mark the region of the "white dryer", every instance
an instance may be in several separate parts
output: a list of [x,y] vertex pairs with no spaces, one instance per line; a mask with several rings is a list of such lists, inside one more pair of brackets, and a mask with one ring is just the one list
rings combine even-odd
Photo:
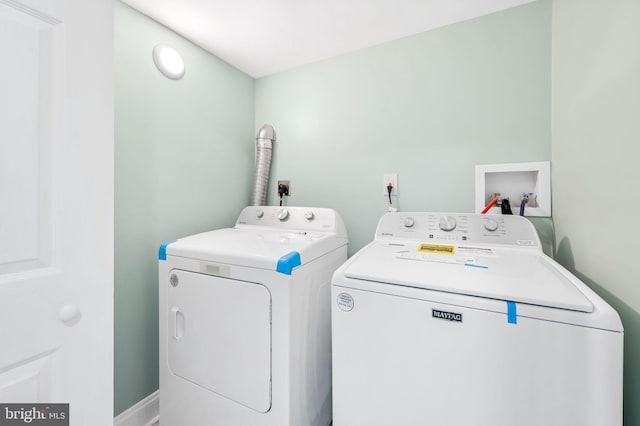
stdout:
[[354,255],[334,274],[332,288],[333,390],[334,426],[419,426],[430,425],[467,426],[621,426],[622,420],[623,328],[617,313],[587,286],[541,251],[539,239],[530,221],[518,216],[486,216],[470,214],[390,213],[380,219],[374,241]]
[[233,228],[216,230],[184,238],[162,245],[159,250],[160,420],[163,426],[328,426],[331,421],[330,287],[331,274],[347,259],[347,234],[341,218],[331,209],[286,207],[245,207]]

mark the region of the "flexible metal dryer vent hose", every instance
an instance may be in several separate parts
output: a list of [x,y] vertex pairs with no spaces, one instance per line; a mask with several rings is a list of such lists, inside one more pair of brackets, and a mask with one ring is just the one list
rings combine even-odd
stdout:
[[257,134],[256,141],[255,173],[254,184],[251,199],[251,205],[256,206],[266,205],[266,203],[269,180],[273,143],[277,137],[274,129],[271,125],[264,124]]

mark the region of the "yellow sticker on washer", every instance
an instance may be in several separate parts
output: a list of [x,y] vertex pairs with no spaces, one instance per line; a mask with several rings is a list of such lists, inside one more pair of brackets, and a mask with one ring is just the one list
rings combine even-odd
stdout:
[[416,251],[421,252],[425,252],[441,254],[448,254],[452,255],[455,254],[455,246],[448,245],[430,244],[421,244]]

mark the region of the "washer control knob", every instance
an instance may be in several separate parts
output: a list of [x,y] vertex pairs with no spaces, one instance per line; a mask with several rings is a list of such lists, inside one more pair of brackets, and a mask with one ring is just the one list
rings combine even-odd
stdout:
[[409,228],[413,227],[415,223],[414,219],[411,217],[406,217],[404,220],[404,224],[403,222],[404,227]]
[[314,213],[311,211],[307,211],[304,216],[307,221],[312,221],[315,217]]
[[498,223],[496,220],[492,219],[485,219],[484,224],[484,228],[487,230],[492,232],[497,230],[498,228]]
[[277,216],[280,221],[286,221],[289,217],[289,211],[285,208],[279,210]]
[[439,225],[439,229],[448,232],[454,230],[456,227],[456,219],[452,216],[444,216],[440,218]]
[[260,209],[256,210],[256,217],[258,218],[262,218],[264,215],[264,211]]

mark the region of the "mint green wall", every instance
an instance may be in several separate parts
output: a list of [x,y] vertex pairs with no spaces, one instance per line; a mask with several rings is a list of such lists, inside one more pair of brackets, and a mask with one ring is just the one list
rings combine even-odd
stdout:
[[[545,0],[530,4],[348,54],[257,80],[255,90],[255,129],[264,123],[273,123],[278,133],[271,179],[291,179],[290,205],[316,205],[336,208],[345,220],[349,233],[351,254],[371,240],[379,217],[387,210],[382,182],[384,172],[399,173],[399,206],[401,210],[474,211],[474,170],[475,164],[550,160],[550,85],[551,3]],[[277,203],[272,181],[270,203]]]
[[[233,224],[238,213],[248,203],[253,169],[254,137],[254,80],[125,5],[116,1],[115,15],[115,197],[115,415],[158,389],[158,335],[157,250],[160,243],[183,236]],[[186,64],[186,76],[180,81],[168,80],[157,71],[152,60],[152,48],[159,43],[169,44],[181,52]]]
[[634,217],[640,209],[640,199],[637,195],[640,173],[638,165],[640,132],[640,3],[636,0],[555,0],[553,6],[552,80],[553,84],[553,136],[552,140],[553,212],[557,235],[559,261],[594,288],[620,313],[625,329],[625,425],[640,425],[640,311],[640,287],[634,266],[637,262],[639,233]]

